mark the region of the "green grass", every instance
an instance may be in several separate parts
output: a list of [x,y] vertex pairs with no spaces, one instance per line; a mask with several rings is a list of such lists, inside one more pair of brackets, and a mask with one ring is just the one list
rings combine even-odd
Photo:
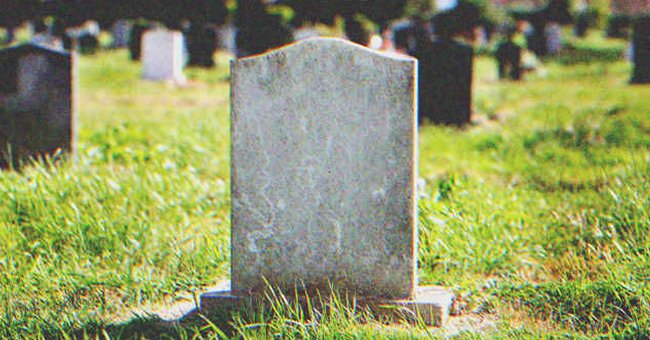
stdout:
[[[56,166],[44,162],[27,167],[21,172],[0,172],[0,338],[69,337],[109,338],[154,337],[163,333],[173,338],[218,338],[225,329],[242,338],[286,337],[343,338],[372,337],[408,338],[446,335],[441,331],[399,324],[388,326],[340,296],[325,316],[275,297],[273,310],[244,314],[225,327],[217,319],[199,318],[187,323],[165,324],[154,318],[128,318],[135,308],[181,299],[229,277],[229,117],[227,57],[220,56],[218,69],[210,71],[189,69],[190,86],[183,88],[140,80],[140,65],[130,62],[125,51],[108,51],[79,59],[79,152],[76,164],[65,159]],[[424,179],[420,200],[420,283],[450,286],[463,299],[464,313],[478,312],[498,320],[495,328],[482,333],[460,333],[461,338],[613,337],[618,338],[648,338],[650,326],[650,105],[647,86],[627,86],[630,68],[625,62],[605,58],[589,63],[566,63],[562,58],[547,61],[547,76],[528,74],[525,83],[497,82],[495,62],[483,56],[477,60],[474,105],[479,124],[463,130],[431,126],[420,128],[420,177]]]

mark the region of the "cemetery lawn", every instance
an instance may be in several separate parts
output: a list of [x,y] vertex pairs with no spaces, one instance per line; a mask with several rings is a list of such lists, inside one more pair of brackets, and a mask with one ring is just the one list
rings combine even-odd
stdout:
[[[650,338],[650,86],[627,86],[630,68],[626,62],[605,59],[589,64],[549,60],[545,76],[529,74],[524,83],[498,83],[494,61],[482,56],[476,60],[474,107],[477,124],[463,130],[431,126],[421,127],[419,165],[421,181],[419,267],[420,283],[449,286],[459,296],[460,319],[475,325],[458,333],[461,338],[536,338],[548,336]],[[0,338],[130,338],[134,337],[217,338],[228,334],[240,337],[312,337],[323,338],[444,336],[446,332],[424,327],[361,322],[373,318],[351,307],[343,297],[315,323],[311,311],[297,310],[276,298],[277,308],[265,315],[243,316],[228,328],[218,329],[219,320],[207,318],[178,324],[160,322],[153,316],[132,317],[136,309],[178,301],[192,301],[201,290],[229,278],[229,97],[227,57],[220,54],[217,70],[189,69],[190,86],[183,88],[140,80],[140,65],[128,61],[126,51],[109,51],[79,59],[79,152],[76,164],[65,159],[56,168],[47,162],[30,165],[21,172],[0,172]]]

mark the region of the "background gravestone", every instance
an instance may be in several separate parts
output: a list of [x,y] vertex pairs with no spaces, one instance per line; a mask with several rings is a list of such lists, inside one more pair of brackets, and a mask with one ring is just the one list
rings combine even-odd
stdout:
[[471,122],[473,66],[473,47],[454,39],[458,34],[458,24],[464,16],[451,12],[443,12],[434,19],[434,30],[437,38],[428,47],[420,60],[425,60],[426,67],[422,67],[418,76],[422,79],[421,83],[428,83],[418,90],[423,91],[420,96],[422,102],[426,103],[420,111],[420,121],[425,123],[426,119],[438,124],[462,126]]
[[147,30],[151,29],[150,25],[139,22],[135,22],[132,26],[129,32],[129,38],[128,47],[130,54],[130,59],[133,61],[137,61],[141,60],[142,50],[142,40],[143,36]]
[[143,78],[147,80],[158,81],[170,80],[179,83],[184,83],[186,79],[183,73],[184,60],[183,53],[183,34],[177,31],[171,31],[166,29],[158,28],[146,32],[142,38],[142,48]]
[[633,48],[633,60],[634,66],[631,80],[629,81],[633,84],[646,84],[650,83],[650,15],[637,18],[634,23],[634,30],[632,42]]
[[0,50],[0,166],[6,167],[10,164],[19,165],[20,161],[33,157],[52,155],[58,150],[73,151],[75,146],[75,130],[73,106],[73,66],[72,57],[69,53],[50,49],[41,46],[28,44],[3,50]]
[[[414,58],[381,54],[343,40],[322,38],[305,40],[267,54],[235,61],[232,65],[232,271],[230,295],[243,296],[262,293],[268,284],[289,293],[296,289],[309,292],[328,290],[330,286],[369,298],[394,300],[409,299],[404,304],[416,304],[416,214],[415,182],[416,172],[417,125],[415,92],[417,62]],[[214,303],[226,295],[217,293],[202,296],[202,306]],[[451,294],[443,294],[447,302],[451,302]]]
[[128,20],[117,20],[111,27],[112,40],[111,47],[114,48],[123,48],[128,46],[130,33],[131,33],[132,25]]
[[632,39],[633,52],[632,59],[634,65],[630,82],[633,84],[646,84],[650,83],[650,1],[644,0],[613,0],[611,3],[611,9],[613,14],[624,15],[631,20],[633,28]]

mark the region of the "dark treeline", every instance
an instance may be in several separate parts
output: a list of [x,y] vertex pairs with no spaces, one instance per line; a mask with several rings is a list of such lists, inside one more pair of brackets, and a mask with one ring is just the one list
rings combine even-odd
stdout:
[[132,19],[141,18],[159,22],[171,27],[177,26],[184,20],[200,20],[209,22],[220,23],[224,22],[228,13],[224,0],[40,0],[0,0],[0,26],[8,27],[17,25],[26,20],[36,20],[51,17],[64,22],[69,27],[77,26],[88,20],[95,20],[104,27],[119,19]]
[[344,30],[346,35],[350,40],[362,44],[367,44],[369,36],[361,21],[361,17],[374,23],[381,28],[387,27],[391,21],[402,16],[407,2],[406,0],[280,0],[273,4],[290,7],[294,13],[291,22],[284,22],[280,15],[268,12],[269,6],[265,1],[257,0],[238,0],[235,18],[235,24],[239,30],[237,41],[240,56],[262,52],[270,48],[279,46],[291,40],[290,27],[299,27],[309,23],[321,23],[332,26],[338,16],[344,20]]
[[[119,19],[140,19],[161,24],[171,29],[184,30],[189,42],[198,49],[205,49],[204,42],[214,36],[208,27],[225,23],[230,15],[238,30],[237,43],[240,56],[262,52],[291,41],[291,28],[299,27],[307,23],[318,23],[333,24],[338,16],[343,18],[345,33],[353,41],[365,44],[369,36],[360,18],[373,22],[379,27],[384,28],[388,26],[391,20],[402,17],[407,0],[283,0],[275,1],[251,0],[237,0],[234,12],[230,13],[225,0],[0,0],[0,27],[6,27],[11,32],[24,21],[39,22],[46,18],[53,19],[53,33],[61,35],[65,29],[78,26],[89,20],[95,20],[102,29],[106,29]],[[272,12],[271,8],[278,5],[290,7],[294,11],[293,19],[289,22],[279,14]]]

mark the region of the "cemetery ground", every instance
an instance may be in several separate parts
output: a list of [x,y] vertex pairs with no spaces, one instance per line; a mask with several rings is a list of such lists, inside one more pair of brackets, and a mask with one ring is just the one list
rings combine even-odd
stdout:
[[[276,296],[272,309],[264,314],[249,312],[236,319],[228,329],[218,329],[219,320],[199,317],[190,322],[170,323],[145,314],[135,318],[133,312],[144,307],[194,299],[202,289],[229,278],[229,95],[227,57],[220,54],[217,70],[188,69],[189,86],[181,88],[140,80],[140,65],[130,62],[125,51],[108,51],[79,59],[79,153],[76,163],[65,160],[56,167],[42,162],[17,172],[0,172],[0,338],[62,337],[121,338],[139,337],[214,338],[228,335],[239,337],[312,337],[323,338],[444,336],[446,331],[402,324],[382,325],[342,295],[323,315],[299,308]],[[528,74],[525,83],[497,82],[495,61],[484,56],[477,59],[474,106],[476,124],[463,130],[432,126],[420,127],[419,175],[422,179],[419,203],[419,283],[449,286],[460,298],[455,308],[462,316],[488,320],[494,325],[474,334],[471,329],[457,333],[462,337],[536,338],[550,336],[609,336],[633,338],[650,338],[650,113],[650,86],[628,86],[630,66],[626,62],[609,60],[607,49],[594,63],[568,63],[562,58],[548,61],[546,76]]]

